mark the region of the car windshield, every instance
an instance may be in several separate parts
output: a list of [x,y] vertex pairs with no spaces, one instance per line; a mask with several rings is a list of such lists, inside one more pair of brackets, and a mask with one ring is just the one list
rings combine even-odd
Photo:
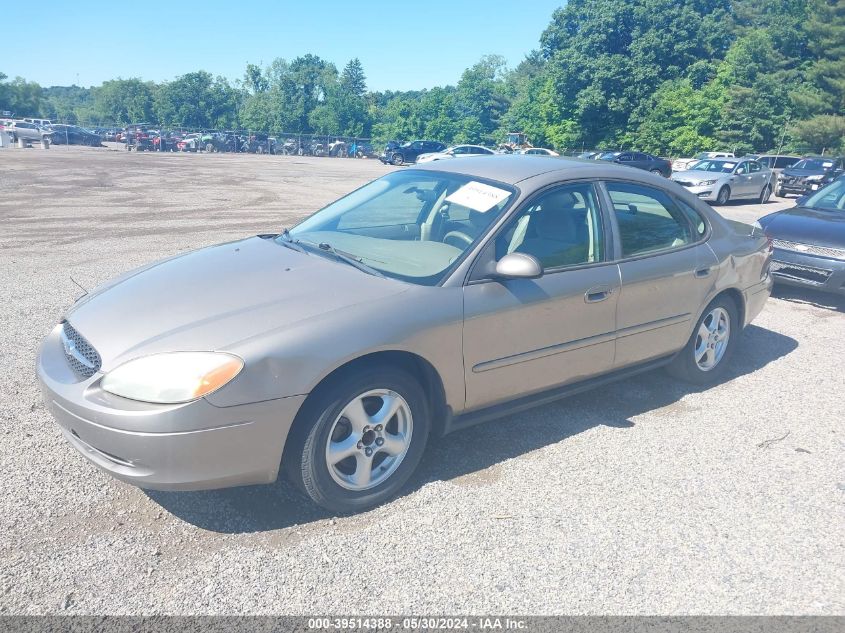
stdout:
[[322,209],[277,239],[281,241],[292,239],[315,253],[333,256],[331,248],[387,276],[423,285],[437,285],[469,248],[514,198],[515,189],[502,183],[481,181],[467,176],[438,172],[409,170],[389,174],[368,184]]
[[802,206],[812,208],[841,211],[845,210],[845,179],[840,178],[829,185],[821,189],[806,200]]
[[803,159],[793,166],[794,169],[817,170],[823,170],[828,169],[833,166],[833,161],[822,159]]
[[612,160],[621,154],[620,152],[604,152],[606,153],[602,153],[599,157],[600,160]]
[[692,165],[691,165],[689,169],[697,171],[701,171],[725,173],[731,173],[736,166],[736,162],[719,160],[702,160]]
[[694,158],[698,160],[700,160],[705,159],[709,157],[707,152],[702,152],[700,153],[695,155]]

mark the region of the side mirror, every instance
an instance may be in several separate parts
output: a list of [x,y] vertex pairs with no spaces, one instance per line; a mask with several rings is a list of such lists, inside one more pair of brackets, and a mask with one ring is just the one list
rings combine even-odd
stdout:
[[532,255],[524,253],[511,253],[506,255],[496,262],[495,269],[495,276],[504,279],[534,279],[543,276],[543,267],[540,261]]

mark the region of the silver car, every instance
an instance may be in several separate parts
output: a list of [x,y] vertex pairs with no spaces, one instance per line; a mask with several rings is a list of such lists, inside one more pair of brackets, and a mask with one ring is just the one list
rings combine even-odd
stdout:
[[424,153],[417,157],[416,162],[418,164],[440,160],[455,158],[462,158],[481,155],[492,155],[496,153],[492,150],[480,145],[458,145],[447,148],[441,152]]
[[742,329],[761,311],[771,289],[769,241],[744,224],[741,231],[680,187],[661,177],[602,162],[500,155],[441,162],[388,174],[353,192],[278,235],[261,235],[176,256],[126,274],[78,299],[43,342],[36,365],[44,396],[67,441],[97,466],[121,480],[149,489],[188,490],[273,482],[282,468],[312,500],[335,512],[357,511],[382,502],[399,491],[419,463],[428,439],[645,370],[665,366],[675,375],[699,385],[722,378]]
[[31,142],[40,142],[46,138],[49,139],[51,134],[51,130],[39,127],[37,124],[25,121],[13,121],[6,126],[6,130],[16,142],[19,138]]
[[705,159],[693,164],[688,170],[672,173],[671,179],[685,187],[693,194],[701,199],[723,205],[734,199],[750,199],[765,203],[770,199],[775,183],[775,178],[772,171],[755,160],[745,159]]

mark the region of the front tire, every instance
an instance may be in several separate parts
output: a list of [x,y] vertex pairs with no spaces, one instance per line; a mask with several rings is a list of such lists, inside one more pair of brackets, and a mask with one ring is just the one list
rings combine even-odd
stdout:
[[670,374],[687,382],[699,385],[705,385],[717,382],[723,377],[735,348],[741,328],[738,318],[739,311],[734,301],[729,296],[720,296],[713,300],[707,307],[698,321],[689,340],[668,366],[667,370]]
[[314,502],[332,512],[339,513],[358,512],[383,503],[398,492],[418,466],[426,445],[430,427],[430,422],[427,400],[418,382],[404,371],[387,367],[345,372],[314,392],[298,416],[287,443],[283,463],[288,475]]
[[784,189],[780,188],[778,188],[776,193],[777,197],[781,198],[785,198],[786,196]]
[[403,156],[398,153],[396,153],[392,155],[391,159],[391,163],[395,166],[401,166],[404,162]]
[[730,199],[730,188],[727,186],[723,186],[719,191],[717,195],[716,204],[721,206],[727,204]]

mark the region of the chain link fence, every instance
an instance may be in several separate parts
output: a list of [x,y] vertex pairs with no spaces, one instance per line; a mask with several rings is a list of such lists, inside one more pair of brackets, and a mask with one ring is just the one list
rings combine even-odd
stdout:
[[105,125],[101,123],[85,122],[65,123],[61,121],[52,121],[52,144],[96,144],[96,136],[103,142],[122,143],[128,151],[190,152],[199,153],[253,153],[257,154],[355,158],[372,158],[378,155],[371,138],[341,135],[286,132],[274,134],[248,129],[230,129],[226,130],[180,126],[164,126],[154,123],[140,123],[128,125]]

